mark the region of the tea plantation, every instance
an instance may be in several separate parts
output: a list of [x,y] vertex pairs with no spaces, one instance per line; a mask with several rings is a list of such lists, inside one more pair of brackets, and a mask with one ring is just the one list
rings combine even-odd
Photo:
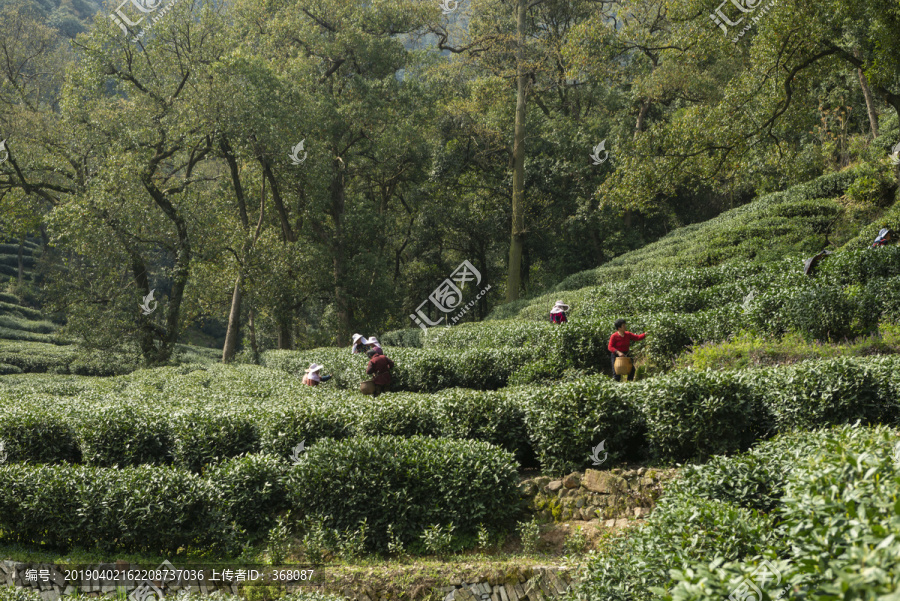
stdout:
[[[642,528],[617,538],[586,558],[576,596],[585,599],[722,599],[740,586],[805,598],[888,598],[900,585],[900,504],[900,436],[900,355],[846,357],[740,370],[673,370],[674,359],[697,344],[721,342],[747,333],[775,340],[786,332],[814,341],[847,341],[900,321],[900,247],[863,248],[874,225],[843,233],[845,245],[823,261],[812,277],[802,274],[802,259],[819,250],[839,207],[833,199],[854,182],[852,169],[760,199],[562,282],[550,295],[501,307],[489,321],[444,328],[399,330],[380,337],[396,366],[391,393],[372,399],[357,392],[367,359],[344,348],[265,351],[258,365],[212,363],[212,354],[185,347],[180,364],[145,370],[107,353],[86,354],[52,336],[57,326],[3,296],[0,385],[0,542],[56,552],[91,548],[103,553],[192,554],[234,558],[254,546],[264,549],[285,528],[298,540],[297,558],[318,559],[316,537],[334,537],[375,558],[428,552],[426,532],[453,525],[452,549],[473,548],[478,535],[503,536],[529,517],[518,486],[524,469],[554,477],[591,467],[590,451],[603,441],[612,465],[686,465]],[[607,343],[614,318],[625,316],[632,331],[650,333],[637,347],[647,377],[625,385],[610,380]],[[302,386],[299,376],[314,361],[335,377],[318,387]],[[544,313],[558,297],[572,305],[567,325],[547,324]],[[881,220],[895,220],[900,212],[890,209]]]

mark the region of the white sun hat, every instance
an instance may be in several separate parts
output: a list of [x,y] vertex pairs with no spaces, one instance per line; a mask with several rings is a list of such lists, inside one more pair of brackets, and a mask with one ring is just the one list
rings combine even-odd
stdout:
[[321,370],[324,366],[313,362],[307,370],[307,373],[313,373]]
[[551,313],[556,313],[563,312],[569,310],[569,306],[559,299],[555,304],[553,308],[551,309]]
[[352,340],[352,344],[355,345],[359,342],[361,341],[362,344],[368,344],[368,342],[366,338],[361,335],[357,333],[353,335]]
[[376,337],[371,337],[367,340],[369,341],[365,344],[373,344],[379,346],[381,346],[379,341],[378,341]]

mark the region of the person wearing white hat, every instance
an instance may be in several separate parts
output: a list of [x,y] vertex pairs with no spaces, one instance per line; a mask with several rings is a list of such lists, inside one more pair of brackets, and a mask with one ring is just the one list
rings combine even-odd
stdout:
[[376,354],[383,354],[383,350],[381,347],[380,343],[375,336],[368,338],[369,351],[367,353],[375,350]]
[[553,323],[560,324],[568,322],[566,313],[569,309],[568,305],[559,300],[550,311],[550,321]]
[[362,347],[369,344],[368,340],[360,334],[357,333],[353,335],[352,340],[351,352],[354,354],[362,353],[366,350]]
[[327,381],[333,377],[330,375],[321,375],[320,372],[324,366],[314,362],[311,364],[302,380],[303,384],[311,386],[316,386],[321,382]]

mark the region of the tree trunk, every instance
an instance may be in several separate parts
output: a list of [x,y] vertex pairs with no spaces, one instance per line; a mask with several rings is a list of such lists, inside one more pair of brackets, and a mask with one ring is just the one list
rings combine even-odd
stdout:
[[236,279],[234,290],[223,352],[222,362],[227,364],[233,360],[236,350],[240,327],[240,316],[242,297],[241,287],[242,281],[242,277],[240,273]]
[[248,314],[248,325],[250,341],[253,354],[254,363],[259,363],[259,350],[257,342],[255,327],[255,313],[251,302]]
[[524,187],[524,165],[525,151],[524,147],[526,108],[526,77],[524,67],[524,36],[526,12],[525,0],[517,0],[517,47],[516,51],[517,71],[517,97],[513,151],[512,215],[511,236],[506,299],[508,303],[518,299],[521,285],[521,274],[524,231],[524,209],[523,205]]
[[292,344],[290,324],[282,316],[278,319],[277,326],[277,345],[279,349],[285,350],[289,350],[292,348]]
[[643,99],[636,122],[634,136],[636,139],[638,135],[644,131],[644,125],[645,119],[651,105],[651,101],[648,99]]
[[25,237],[21,235],[18,250],[18,284],[20,287],[23,283],[24,271],[23,246],[24,248]]
[[333,163],[333,173],[331,185],[331,207],[330,211],[334,225],[334,236],[332,242],[333,272],[336,315],[338,319],[338,327],[335,333],[335,343],[339,346],[345,344],[350,335],[348,296],[346,292],[345,282],[346,278],[345,253],[343,234],[342,219],[345,207],[345,201],[344,162],[337,158]]
[[879,129],[878,118],[877,112],[875,108],[873,96],[868,84],[866,77],[862,69],[858,68],[857,70],[861,86],[865,100],[873,139],[877,138]]
[[172,353],[179,334],[180,311],[190,274],[190,267],[193,257],[188,227],[185,219],[169,199],[155,184],[147,175],[142,183],[157,205],[174,225],[177,236],[177,241],[174,264],[170,272],[172,280],[172,285],[170,295],[166,303],[166,323],[165,330],[161,334],[161,344],[158,350],[148,359],[151,365],[162,364],[168,361]]

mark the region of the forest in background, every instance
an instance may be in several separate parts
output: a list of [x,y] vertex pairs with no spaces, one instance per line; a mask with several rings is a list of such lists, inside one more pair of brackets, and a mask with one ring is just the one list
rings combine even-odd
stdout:
[[[94,348],[140,351],[146,364],[165,363],[189,327],[220,323],[227,362],[236,352],[346,344],[352,332],[374,333],[411,326],[410,315],[463,260],[470,261],[491,289],[464,318],[478,321],[503,302],[540,295],[568,276],[602,264],[683,225],[701,221],[755,197],[856,163],[872,171],[851,193],[858,202],[884,197],[878,170],[899,140],[900,7],[890,2],[765,3],[467,0],[446,16],[437,2],[380,1],[237,0],[217,3],[184,0],[142,5],[157,21],[137,40],[108,16],[121,4],[101,7],[77,37],[51,15],[67,13],[84,25],[90,5],[46,5],[10,1],[0,11],[0,135],[8,156],[0,165],[0,221],[9,240],[40,239],[44,250],[37,270],[42,305],[66,321],[65,331]],[[138,308],[152,289],[159,308],[148,315]],[[125,6],[135,23],[141,13]]]

